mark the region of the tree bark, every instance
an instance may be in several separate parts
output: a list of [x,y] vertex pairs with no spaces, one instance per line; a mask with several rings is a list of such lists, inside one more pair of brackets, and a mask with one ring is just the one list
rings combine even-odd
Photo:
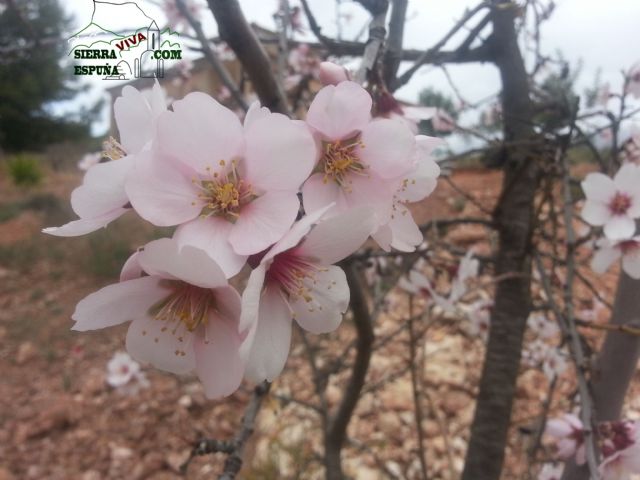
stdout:
[[217,22],[221,38],[226,42],[234,52],[251,80],[253,88],[258,96],[262,105],[274,112],[289,114],[289,109],[285,94],[280,87],[272,70],[272,64],[267,54],[244,16],[237,0],[208,0],[208,4]]
[[[595,364],[592,376],[593,395],[596,421],[605,421],[616,420],[620,418],[625,397],[630,384],[636,371],[637,363],[640,356],[640,337],[632,335],[619,331],[608,332]],[[634,280],[624,273],[621,273],[619,281],[610,324],[617,325],[640,326],[640,280]],[[585,480],[590,477],[586,466],[577,467],[574,462],[569,462],[565,468],[563,480]]]
[[525,328],[531,305],[530,280],[531,268],[531,245],[534,222],[533,210],[535,194],[539,183],[540,169],[532,149],[535,135],[532,126],[532,108],[526,71],[518,45],[514,21],[516,10],[513,5],[494,0],[492,15],[493,33],[489,40],[495,63],[500,72],[502,87],[502,107],[504,119],[504,139],[509,146],[504,149],[504,177],[501,196],[494,215],[495,224],[499,233],[499,242],[495,274],[499,277],[507,275],[508,279],[497,283],[488,344],[462,480],[499,480],[502,469]]

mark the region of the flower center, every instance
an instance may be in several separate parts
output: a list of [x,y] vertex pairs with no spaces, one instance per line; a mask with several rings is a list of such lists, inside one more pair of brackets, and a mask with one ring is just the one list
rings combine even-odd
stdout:
[[127,153],[119,142],[113,137],[109,137],[106,141],[103,142],[103,146],[102,157],[108,158],[110,160],[117,160],[126,157]]
[[295,250],[289,250],[277,255],[276,256],[267,273],[267,281],[276,282],[287,295],[291,299],[295,300],[299,298],[303,299],[308,303],[313,301],[313,297],[311,294],[311,289],[308,283],[315,284],[315,276],[317,272],[325,270],[301,257],[295,254]]
[[348,190],[350,182],[347,175],[351,174],[366,175],[366,166],[361,163],[357,151],[358,148],[364,148],[364,144],[356,137],[353,139],[342,141],[338,141],[324,144],[323,153],[321,161],[324,171],[323,183],[327,183],[331,180],[335,182],[342,187]]
[[[237,169],[236,160],[232,160],[232,169],[225,173],[212,172],[210,167],[206,167],[209,174],[209,178],[203,180],[193,179],[194,184],[200,182],[202,192],[197,196],[205,202],[201,215],[203,217],[218,216],[226,218],[229,222],[235,222],[239,216],[243,206],[249,203],[257,197],[253,191],[251,185],[240,178]],[[227,163],[221,159],[220,166],[224,167]]]
[[625,214],[630,207],[632,202],[630,196],[626,194],[618,192],[609,203],[609,208],[612,214],[617,215],[621,215]]
[[[205,326],[208,322],[210,314],[215,308],[215,299],[212,294],[211,290],[194,286],[181,281],[171,282],[174,286],[173,292],[163,300],[151,308],[150,313],[157,320],[164,321],[167,325],[160,330],[164,332],[169,329],[169,325],[173,326],[171,331],[172,335],[176,335],[181,326],[190,332],[194,332],[201,325]],[[178,341],[182,341],[182,337],[178,337]]]
[[630,239],[632,240],[628,240],[622,241],[619,245],[620,250],[624,254],[637,253],[640,248],[640,242],[636,240]]

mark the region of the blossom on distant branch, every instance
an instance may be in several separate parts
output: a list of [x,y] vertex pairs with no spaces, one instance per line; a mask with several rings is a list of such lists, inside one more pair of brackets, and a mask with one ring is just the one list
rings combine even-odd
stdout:
[[546,425],[545,432],[554,441],[557,451],[558,458],[565,460],[569,459],[575,456],[576,463],[580,465],[584,464],[586,459],[585,453],[584,436],[584,427],[580,419],[575,414],[566,414],[561,417],[549,420]]
[[592,269],[597,273],[601,274],[608,270],[613,263],[622,258],[622,269],[626,274],[635,279],[640,279],[640,236],[636,236],[629,239],[617,240],[613,241],[605,238],[601,239],[597,242],[598,249],[595,253],[591,265]]
[[603,226],[605,235],[612,240],[618,240],[633,237],[635,230],[635,219],[640,217],[640,167],[633,164],[624,164],[613,179],[601,173],[590,173],[581,184],[586,197],[586,201],[582,210],[582,216],[585,221],[594,226]]
[[106,381],[112,387],[124,392],[131,393],[135,393],[140,387],[147,387],[149,383],[141,369],[139,363],[132,359],[128,353],[124,352],[116,352],[107,364],[107,372]]

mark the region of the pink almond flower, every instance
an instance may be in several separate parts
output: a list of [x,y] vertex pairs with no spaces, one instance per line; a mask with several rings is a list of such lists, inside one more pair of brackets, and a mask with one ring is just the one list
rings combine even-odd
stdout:
[[369,206],[373,208],[381,226],[389,222],[393,211],[394,197],[404,178],[416,168],[415,159],[416,142],[413,134],[404,122],[390,119],[371,119],[372,98],[366,90],[356,83],[349,81],[344,81],[335,86],[330,84],[320,90],[311,104],[305,121],[314,131],[318,142],[321,146],[321,154],[314,173],[305,183],[302,189],[304,207],[307,212],[312,212],[332,203],[336,204],[331,213],[336,214],[357,206]]
[[348,70],[344,66],[326,61],[319,64],[318,78],[323,85],[336,85],[344,81],[351,80],[351,76]]
[[117,98],[114,104],[114,113],[116,124],[120,133],[120,144],[111,137],[105,144],[105,150],[102,155],[110,159],[106,162],[96,164],[88,169],[81,185],[72,192],[71,199],[72,209],[80,218],[59,227],[43,228],[44,233],[64,237],[84,235],[104,227],[128,211],[129,199],[125,191],[125,182],[133,167],[136,155],[148,148],[155,135],[156,121],[161,112],[166,111],[166,99],[161,86],[157,82],[150,91],[140,91],[130,86],[125,86],[122,90],[122,96]]
[[395,250],[410,252],[415,250],[416,246],[423,242],[424,236],[415,222],[406,204],[420,201],[427,197],[436,189],[437,179],[440,174],[440,168],[431,155],[432,151],[444,143],[442,139],[420,135],[414,138],[416,142],[415,161],[417,168],[403,179],[394,197],[393,209],[390,220],[385,224],[379,227],[372,237],[382,249],[389,251],[392,246]]
[[594,255],[591,264],[592,269],[598,274],[602,274],[608,270],[613,263],[622,258],[622,269],[626,274],[635,279],[640,279],[640,236],[636,236],[629,239],[617,240],[614,241],[604,238],[598,240],[597,245],[599,248]]
[[234,288],[228,285],[224,272],[203,250],[187,246],[180,249],[176,241],[171,239],[161,239],[149,243],[135,257],[134,261],[146,275],[107,286],[80,301],[72,317],[75,322],[73,330],[84,331],[104,328],[131,321],[126,338],[126,350],[138,361],[150,363],[159,369],[178,374],[184,374],[195,370],[204,387],[206,395],[211,398],[229,395],[237,389],[242,379],[244,368],[239,351],[244,338],[238,331],[241,303],[240,297]]
[[293,319],[305,330],[317,334],[330,332],[338,327],[348,307],[350,294],[345,274],[341,268],[332,265],[357,250],[365,241],[374,227],[375,221],[372,210],[362,207],[337,215],[318,223],[332,205],[305,216],[293,226],[290,231],[264,255],[250,276],[242,298],[241,332],[248,330],[248,337],[242,348],[247,362],[246,376],[253,381],[272,380],[283,370],[289,352]]
[[303,122],[293,121],[281,114],[274,114],[254,103],[247,113],[243,127],[235,113],[204,93],[195,92],[173,103],[173,112],[165,112],[158,121],[158,148],[137,157],[135,175],[130,176],[126,188],[130,201],[140,216],[158,226],[180,225],[175,235],[180,245],[192,245],[207,251],[229,277],[241,270],[248,255],[258,253],[281,239],[295,220],[299,209],[298,190],[312,169],[317,153],[315,142]]
[[629,480],[631,474],[640,474],[640,431],[638,422],[626,421],[614,421],[612,422],[603,422],[598,425],[598,430],[602,444],[602,452],[604,459],[599,467],[599,471],[602,476],[602,480]]
[[630,238],[635,233],[635,224],[634,219],[640,217],[640,167],[633,164],[624,164],[613,179],[601,173],[590,173],[581,184],[586,197],[586,201],[582,210],[582,217],[588,223],[594,226],[604,226],[604,233],[611,240]]
[[580,465],[584,464],[586,459],[584,440],[584,428],[580,419],[575,414],[565,414],[560,418],[552,419],[547,422],[545,430],[546,434],[554,439],[555,444],[557,448],[557,455],[559,459],[567,460],[575,455],[576,463]]

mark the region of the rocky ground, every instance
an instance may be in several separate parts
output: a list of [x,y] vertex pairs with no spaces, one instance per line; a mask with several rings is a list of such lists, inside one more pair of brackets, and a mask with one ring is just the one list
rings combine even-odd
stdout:
[[[106,365],[114,352],[123,349],[125,326],[91,333],[70,332],[70,316],[76,303],[85,295],[113,281],[132,248],[166,232],[144,224],[130,214],[105,230],[84,238],[62,239],[39,234],[41,227],[62,224],[72,216],[68,206],[69,193],[81,178],[77,173],[50,173],[41,187],[19,190],[0,177],[0,430],[0,480],[21,479],[185,479],[179,472],[195,440],[205,435],[221,439],[232,437],[252,388],[247,384],[230,399],[207,401],[196,378],[171,376],[145,367],[150,385],[135,392],[116,391],[105,383]],[[427,463],[434,479],[455,479],[461,470],[483,355],[483,340],[468,333],[460,319],[442,317],[425,320],[426,332],[419,346],[419,373],[422,384]],[[349,432],[353,441],[346,450],[345,468],[354,479],[419,478],[411,383],[407,365],[407,339],[405,331],[374,353],[368,383],[371,388],[362,397]],[[273,385],[272,393],[262,409],[241,479],[321,479],[319,417],[307,404],[317,404],[303,342],[296,336],[286,371]],[[437,191],[413,211],[420,221],[457,215],[476,216],[493,206],[501,182],[498,172],[466,170],[455,172],[450,182],[441,181]],[[549,388],[549,381],[539,369],[523,369],[518,388],[505,479],[527,478],[527,450]],[[461,226],[448,233],[447,242],[464,249],[474,244],[478,254],[489,254],[493,241],[482,227]],[[399,290],[392,295],[386,312],[375,327],[378,339],[401,327],[407,316],[407,296]],[[337,356],[354,335],[348,319],[337,333],[313,340],[316,347]],[[195,479],[216,478],[224,460],[223,455],[194,459],[185,478]],[[573,381],[561,380],[555,390],[551,409],[566,409],[574,391]],[[330,407],[339,401],[346,372],[333,376],[326,392]],[[616,277],[612,272],[599,285],[604,292],[610,291]],[[458,192],[472,192],[479,206]]]

